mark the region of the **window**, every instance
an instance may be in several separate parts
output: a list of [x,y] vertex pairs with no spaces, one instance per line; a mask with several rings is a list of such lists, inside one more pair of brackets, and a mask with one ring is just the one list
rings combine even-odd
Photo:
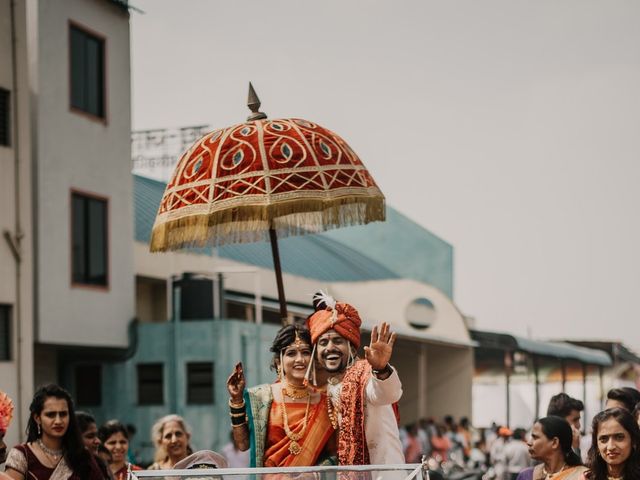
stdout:
[[263,317],[262,319],[263,323],[278,325],[282,325],[282,320],[281,315],[279,310],[275,310],[266,308],[263,308]]
[[101,118],[105,118],[105,95],[104,60],[105,42],[103,38],[98,37],[74,25],[70,25],[70,43],[71,107]]
[[157,364],[141,364],[137,365],[137,375],[138,405],[161,405],[164,403],[163,388],[163,365],[159,363]]
[[428,298],[417,298],[407,305],[405,312],[405,316],[409,324],[416,329],[423,330],[428,328],[433,325],[437,318],[437,312],[433,303]]
[[108,205],[107,200],[81,194],[74,192],[72,196],[72,283],[77,284],[108,286],[108,281],[107,221]]
[[10,112],[10,93],[7,89],[0,88],[0,145],[6,146],[10,146],[10,123],[11,119]]
[[0,305],[0,361],[7,361],[11,360],[11,325],[12,309],[11,305]]
[[187,404],[214,404],[213,377],[214,365],[210,362],[201,362],[197,363],[187,363]]
[[100,365],[80,365],[75,368],[76,401],[78,405],[85,406],[100,406],[102,398],[102,373]]

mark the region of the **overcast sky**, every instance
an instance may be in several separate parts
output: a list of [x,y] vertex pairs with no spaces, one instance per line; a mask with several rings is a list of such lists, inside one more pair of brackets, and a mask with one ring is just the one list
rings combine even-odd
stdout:
[[387,203],[455,246],[455,302],[463,312],[476,318],[478,327],[546,338],[621,339],[640,352],[637,300],[640,296],[640,28],[640,2],[594,0],[440,0],[325,0],[312,2],[303,0],[134,0],[146,14],[132,13],[133,126],[137,129],[208,124],[218,129],[246,119],[247,81],[252,81],[270,118],[297,117],[313,120],[341,135],[360,156],[387,197]]

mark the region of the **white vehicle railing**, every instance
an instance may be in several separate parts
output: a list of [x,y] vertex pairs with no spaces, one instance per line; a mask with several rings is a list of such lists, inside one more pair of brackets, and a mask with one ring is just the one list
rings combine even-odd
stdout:
[[128,480],[146,479],[163,480],[175,480],[201,478],[220,480],[243,480],[251,477],[251,480],[267,480],[270,475],[278,474],[278,480],[343,480],[429,480],[428,473],[423,473],[423,464],[399,464],[397,465],[318,466],[308,467],[249,468],[166,470],[149,470],[129,471]]

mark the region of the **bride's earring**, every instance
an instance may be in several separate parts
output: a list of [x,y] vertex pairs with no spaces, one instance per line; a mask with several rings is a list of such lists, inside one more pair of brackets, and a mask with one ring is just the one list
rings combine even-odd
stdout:
[[284,380],[283,360],[283,353],[281,350],[280,355],[280,363],[278,367],[278,374],[280,381],[284,383],[285,378]]

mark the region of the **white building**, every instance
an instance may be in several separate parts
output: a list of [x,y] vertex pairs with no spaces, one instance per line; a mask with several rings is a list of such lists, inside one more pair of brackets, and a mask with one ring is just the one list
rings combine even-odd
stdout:
[[2,0],[0,4],[0,203],[0,227],[2,235],[0,242],[0,388],[12,397],[17,408],[16,418],[7,435],[7,443],[18,440],[18,432],[24,430],[26,418],[25,412],[30,402],[33,385],[33,264],[32,179],[30,124],[30,95],[28,80],[26,2]]
[[18,407],[8,435],[9,443],[17,441],[24,428],[34,385],[58,380],[61,357],[78,356],[89,347],[93,355],[127,345],[127,325],[135,313],[133,259],[132,190],[130,148],[130,75],[129,14],[125,2],[102,0],[0,0],[0,101],[4,105],[2,121],[8,140],[0,143],[0,193],[4,207],[0,213],[0,223],[4,238],[0,252],[0,365],[1,387],[13,397]]

